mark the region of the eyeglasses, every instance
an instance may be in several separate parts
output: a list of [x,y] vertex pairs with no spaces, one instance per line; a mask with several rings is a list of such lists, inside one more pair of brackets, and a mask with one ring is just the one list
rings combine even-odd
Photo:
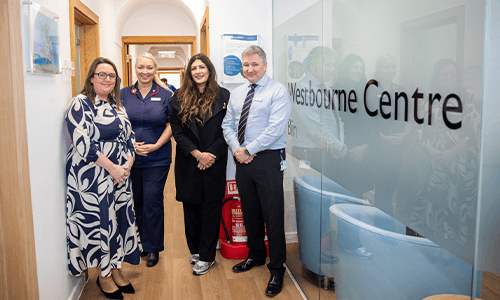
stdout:
[[98,76],[100,79],[105,80],[107,76],[111,80],[115,80],[117,76],[117,75],[113,73],[107,74],[104,72],[100,72],[98,73],[94,73],[94,75],[98,75]]

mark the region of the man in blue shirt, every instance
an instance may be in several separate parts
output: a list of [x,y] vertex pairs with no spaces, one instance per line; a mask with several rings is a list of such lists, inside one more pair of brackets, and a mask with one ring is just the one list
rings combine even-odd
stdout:
[[285,158],[286,136],[286,128],[291,111],[291,100],[285,87],[280,83],[270,78],[265,74],[267,69],[266,54],[259,46],[251,46],[243,51],[242,56],[243,75],[249,82],[235,89],[231,94],[225,118],[222,124],[225,139],[232,151],[236,165],[236,180],[241,200],[242,210],[247,236],[248,258],[233,267],[233,271],[238,273],[248,271],[253,267],[263,265],[267,256],[267,250],[264,240],[266,227],[268,236],[270,261],[268,265],[271,275],[265,294],[271,297],[281,293],[285,269],[283,265],[286,259],[286,245],[284,229],[284,207],[283,172],[286,167]]

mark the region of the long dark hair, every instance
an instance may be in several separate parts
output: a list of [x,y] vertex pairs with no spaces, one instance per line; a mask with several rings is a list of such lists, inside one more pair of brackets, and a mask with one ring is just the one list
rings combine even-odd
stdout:
[[121,107],[120,90],[121,78],[119,77],[117,69],[114,63],[110,60],[106,58],[102,57],[97,57],[92,63],[89,69],[85,82],[84,86],[80,93],[86,95],[95,105],[95,90],[91,80],[94,77],[97,66],[101,64],[108,64],[112,66],[115,72],[116,76],[115,85],[113,91],[108,95],[108,99],[110,103],[116,102],[117,109]]
[[342,61],[339,67],[338,74],[338,82],[341,83],[351,82],[352,81],[349,76],[350,69],[354,66],[355,63],[359,61],[363,66],[363,74],[358,83],[351,83],[354,85],[362,85],[364,86],[367,80],[366,78],[365,71],[365,65],[361,57],[357,55],[353,54],[348,54]]
[[[181,86],[177,92],[177,97],[180,104],[179,118],[180,118],[183,124],[187,124],[191,120],[195,119],[198,123],[203,124],[206,117],[210,117],[212,113],[211,108],[219,90],[219,86],[216,80],[216,72],[212,63],[208,57],[202,53],[198,53],[189,60]],[[201,94],[191,74],[191,70],[192,64],[197,60],[201,60],[209,70],[209,76],[203,93]]]
[[463,92],[464,89],[463,84],[463,76],[458,66],[455,61],[451,59],[446,58],[440,60],[436,63],[434,67],[432,76],[431,78],[430,89],[435,92],[440,90],[441,88],[439,85],[438,77],[440,72],[445,66],[449,64],[453,65],[455,69],[457,74],[456,76],[457,76],[455,84],[455,89],[459,92]]

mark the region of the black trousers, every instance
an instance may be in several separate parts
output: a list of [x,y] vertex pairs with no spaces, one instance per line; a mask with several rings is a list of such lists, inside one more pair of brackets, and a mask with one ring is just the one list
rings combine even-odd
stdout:
[[164,250],[164,197],[163,193],[170,166],[167,166],[145,168],[136,168],[132,167],[130,176],[132,184],[132,188],[134,203],[134,207],[136,214],[136,221],[144,252],[159,252]]
[[216,254],[216,247],[219,235],[220,221],[222,213],[222,198],[220,202],[208,203],[201,204],[183,203],[185,234],[189,250],[191,254],[200,254],[200,261],[214,261]]
[[[266,226],[268,236],[270,263],[267,265],[272,275],[276,275],[283,276],[285,271],[283,264],[286,260],[286,246],[284,226],[284,203],[283,180],[283,171],[280,171],[280,150],[266,152],[259,152],[250,164],[241,164],[236,161],[236,173],[235,177],[241,201],[243,217],[247,234],[247,246],[249,249],[248,257],[257,260],[264,260],[267,255],[267,251],[264,240]],[[283,159],[285,159],[285,152],[283,151]]]

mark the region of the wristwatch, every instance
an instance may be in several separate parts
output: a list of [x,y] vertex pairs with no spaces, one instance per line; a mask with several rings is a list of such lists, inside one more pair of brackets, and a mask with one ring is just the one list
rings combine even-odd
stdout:
[[244,153],[247,155],[251,155],[247,149],[245,149]]

